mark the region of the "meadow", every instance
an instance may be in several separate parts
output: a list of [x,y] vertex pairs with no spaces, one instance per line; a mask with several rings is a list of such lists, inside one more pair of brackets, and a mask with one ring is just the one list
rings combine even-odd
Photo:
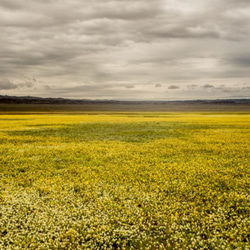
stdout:
[[98,113],[83,114],[0,114],[0,249],[250,249],[250,170],[249,166],[250,152],[250,113],[217,113],[155,113]]

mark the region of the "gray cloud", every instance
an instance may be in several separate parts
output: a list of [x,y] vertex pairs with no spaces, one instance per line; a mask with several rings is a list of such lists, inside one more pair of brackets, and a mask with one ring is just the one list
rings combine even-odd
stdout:
[[198,86],[195,84],[191,84],[193,85],[188,85],[188,88],[193,89],[194,89]]
[[175,85],[172,85],[168,87],[169,90],[173,90],[181,88]]
[[51,90],[52,89],[51,86],[47,85],[43,85],[43,88],[47,90]]
[[202,87],[206,89],[213,88],[214,88],[214,86],[210,84],[206,84]]
[[0,90],[5,90],[16,89],[18,86],[15,84],[9,81],[10,80],[2,79],[4,80],[0,80]]
[[155,84],[155,87],[158,88],[162,87],[162,85],[160,84]]
[[29,82],[24,82],[26,83],[21,83],[17,86],[20,88],[30,88],[34,86],[34,84]]
[[135,87],[134,85],[130,85],[126,86],[127,89],[131,89]]
[[242,67],[248,67],[249,69],[250,65],[250,55],[248,54],[244,54],[246,55],[235,55],[228,59],[228,62],[235,66]]
[[[181,89],[197,89],[194,85],[201,86],[200,91],[197,95],[206,97],[209,93],[216,94],[218,90],[204,87],[207,82],[222,81],[228,88],[237,81],[249,82],[250,78],[249,68],[250,64],[249,52],[250,34],[250,4],[248,0],[189,0],[185,1],[159,0],[146,1],[142,0],[94,0],[86,2],[79,0],[42,1],[34,0],[0,0],[0,71],[1,93],[8,94],[22,94],[27,88],[31,94],[47,96],[54,95],[66,95],[68,90],[71,97],[79,97],[79,88],[83,90],[82,97],[88,91],[88,97],[105,97],[116,98],[126,98],[131,96],[129,86],[137,87],[131,91],[139,90],[134,98],[161,98],[162,94],[160,86],[172,84]],[[20,79],[20,75],[26,75],[30,79]],[[189,92],[182,92],[180,98]],[[160,84],[152,85],[152,81]]]
[[30,88],[34,86],[35,85],[31,82],[22,82],[17,84],[12,82],[7,79],[3,79],[1,80],[0,81],[0,90],[8,90],[24,88]]

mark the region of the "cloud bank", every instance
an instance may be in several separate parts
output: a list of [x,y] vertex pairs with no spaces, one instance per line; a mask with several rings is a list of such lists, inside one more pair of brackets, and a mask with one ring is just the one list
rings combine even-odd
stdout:
[[59,97],[102,99],[163,99],[232,98],[233,94],[229,90],[237,91],[237,96],[250,97],[250,90],[246,87],[250,86],[250,56],[249,52],[250,36],[250,3],[246,0],[189,0],[185,1],[177,0],[154,0],[150,1],[138,0],[94,0],[90,1],[72,0],[45,1],[31,0],[0,0],[0,94],[31,95]]

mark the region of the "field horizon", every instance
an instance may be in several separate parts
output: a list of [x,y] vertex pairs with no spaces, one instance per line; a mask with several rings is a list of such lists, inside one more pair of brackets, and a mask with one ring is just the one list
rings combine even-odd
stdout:
[[190,113],[195,112],[219,112],[246,113],[250,112],[250,100],[218,100],[208,101],[204,100],[188,101],[169,101],[163,102],[159,101],[157,102],[149,101],[145,102],[103,101],[87,101],[72,103],[56,103],[49,103],[45,98],[42,102],[35,100],[33,103],[25,99],[19,103],[15,100],[10,103],[5,103],[0,101],[0,115],[9,114],[26,114],[52,113],[78,114],[103,112],[108,113],[120,112],[124,113],[129,112],[156,112],[161,113],[186,112]]

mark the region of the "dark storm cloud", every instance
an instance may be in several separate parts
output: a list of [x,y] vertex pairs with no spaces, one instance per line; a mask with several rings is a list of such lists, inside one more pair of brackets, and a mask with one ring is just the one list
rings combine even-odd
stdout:
[[[204,86],[204,81],[209,81],[220,78],[226,80],[225,84],[229,85],[239,79],[249,80],[250,76],[250,59],[248,55],[250,39],[250,3],[246,0],[189,0],[185,1],[177,0],[154,0],[150,1],[140,0],[94,0],[90,1],[74,0],[43,1],[33,0],[0,0],[0,75],[2,90],[14,90],[8,93],[22,94],[22,89],[36,87],[37,91],[31,93],[47,95],[58,93],[64,94],[71,90],[71,96],[78,95],[81,88],[92,93],[93,98],[109,91],[111,97],[130,96],[129,92],[132,85],[138,92],[136,98],[152,98],[161,96],[160,85],[171,84],[179,88],[195,85]],[[19,80],[22,74],[39,80],[26,79]],[[208,92],[202,87],[204,95]],[[161,82],[153,86],[152,82]]]

